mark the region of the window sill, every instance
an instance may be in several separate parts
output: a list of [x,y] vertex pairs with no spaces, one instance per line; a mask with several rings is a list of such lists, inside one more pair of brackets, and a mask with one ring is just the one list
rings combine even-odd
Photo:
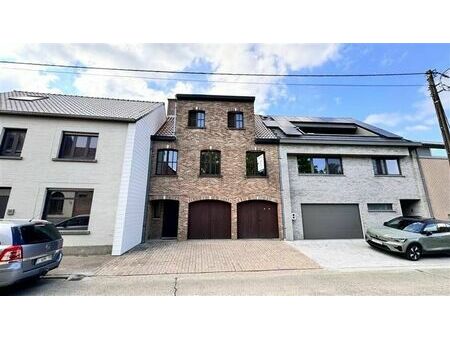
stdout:
[[374,213],[372,212],[380,213],[378,212],[385,213],[396,213],[396,211],[394,210],[368,210],[369,213]]
[[302,176],[312,176],[329,177],[345,177],[345,175],[343,174],[321,174],[311,173],[312,174],[305,173],[300,173],[297,175]]
[[94,160],[88,159],[82,159],[64,158],[52,158],[52,161],[61,162],[80,162],[93,163],[97,163],[97,161],[95,158]]
[[8,156],[2,155],[1,154],[0,159],[11,160],[21,160],[24,158],[20,156]]
[[58,229],[61,235],[90,235],[90,231],[88,230],[60,230]]
[[401,175],[379,175],[375,174],[374,177],[404,177],[406,176],[399,174]]
[[201,129],[202,130],[207,128],[205,127],[199,127],[191,126],[187,126],[187,129]]
[[228,130],[239,130],[237,131],[241,130],[245,130],[245,128],[241,128],[227,127]]
[[245,176],[246,179],[251,179],[255,178],[259,179],[257,178],[262,179],[267,179],[268,177],[268,175],[262,176],[256,175],[252,176],[254,175],[250,176]]
[[224,176],[220,175],[212,175],[202,174],[197,177],[202,178],[221,178]]

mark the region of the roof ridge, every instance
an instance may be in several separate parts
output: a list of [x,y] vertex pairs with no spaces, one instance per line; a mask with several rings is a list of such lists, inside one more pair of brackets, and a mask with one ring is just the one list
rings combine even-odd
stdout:
[[159,103],[163,104],[165,102],[157,101],[138,100],[128,99],[113,98],[107,97],[94,96],[78,95],[71,94],[51,93],[46,93],[30,91],[18,90],[13,90],[12,92],[26,93],[29,94],[47,95],[62,96],[76,97],[85,98],[99,99],[108,100],[122,101],[131,102],[155,103]]

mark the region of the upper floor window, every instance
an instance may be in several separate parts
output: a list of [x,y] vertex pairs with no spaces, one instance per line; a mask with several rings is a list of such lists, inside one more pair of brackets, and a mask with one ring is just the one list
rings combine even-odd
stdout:
[[376,159],[372,159],[373,167],[375,175],[401,175],[400,165],[399,164],[399,160],[395,158],[396,159],[380,158],[374,158]]
[[200,162],[200,175],[220,175],[220,162],[221,160],[220,155],[220,151],[210,150],[203,150],[205,151],[201,151]]
[[239,129],[243,129],[244,127],[244,120],[243,113],[241,112],[228,112],[228,128]]
[[246,154],[246,176],[266,176],[267,174],[266,170],[265,153],[263,152],[252,151],[248,151]]
[[4,133],[0,147],[0,156],[7,156],[20,157],[22,150],[24,142],[26,131],[25,129],[15,129],[5,128]]
[[200,110],[192,110],[190,111],[189,112],[188,121],[188,125],[189,127],[198,128],[205,128],[205,112]]
[[59,154],[59,158],[68,159],[93,160],[95,159],[98,138],[98,134],[74,133],[68,132],[64,132],[61,146]]
[[158,150],[157,154],[156,171],[156,175],[177,175],[177,163],[178,155],[177,150],[165,149],[163,150]]
[[302,174],[321,174],[338,175],[343,174],[342,163],[342,159],[338,157],[316,157],[306,156],[302,155],[297,157],[298,171]]

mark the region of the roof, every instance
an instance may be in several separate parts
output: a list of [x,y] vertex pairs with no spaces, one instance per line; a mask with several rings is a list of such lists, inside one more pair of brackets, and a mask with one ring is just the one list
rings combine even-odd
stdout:
[[256,100],[254,96],[238,96],[216,95],[212,95],[192,94],[175,94],[177,100],[201,101],[214,101],[237,102],[248,102],[252,103]]
[[[0,93],[0,114],[10,114],[32,116],[44,116],[74,118],[92,119],[134,122],[145,116],[157,108],[164,104],[161,102],[143,101],[93,97],[71,95],[18,91]],[[14,99],[22,97],[40,97],[36,100],[20,100]]]
[[167,116],[165,123],[161,126],[159,130],[152,136],[152,140],[175,140],[176,137],[175,132],[175,122],[176,120],[174,115],[170,115],[172,116]]
[[260,115],[256,115],[255,113],[255,137],[258,141],[262,142],[267,141],[278,141],[278,137],[265,125],[263,121],[263,117]]
[[[274,131],[279,138],[281,143],[291,143],[296,144],[300,143],[311,144],[368,145],[401,146],[418,147],[421,143],[407,140],[398,135],[394,134],[382,129],[352,118],[305,117],[285,116],[279,116],[271,115],[262,120],[266,127]],[[323,133],[311,134],[303,132],[298,124],[303,125],[317,126],[321,124],[336,124],[336,129],[343,128],[345,125],[358,127],[369,132],[365,135],[327,134]]]

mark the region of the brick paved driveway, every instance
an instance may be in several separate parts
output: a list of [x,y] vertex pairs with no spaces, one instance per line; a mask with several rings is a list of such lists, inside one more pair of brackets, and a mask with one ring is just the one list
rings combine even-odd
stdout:
[[321,268],[314,261],[282,241],[274,240],[191,240],[189,241],[152,241],[141,245],[121,256],[113,258],[102,265],[97,271],[96,275],[113,275],[111,276],[162,274],[229,272],[311,269]]

